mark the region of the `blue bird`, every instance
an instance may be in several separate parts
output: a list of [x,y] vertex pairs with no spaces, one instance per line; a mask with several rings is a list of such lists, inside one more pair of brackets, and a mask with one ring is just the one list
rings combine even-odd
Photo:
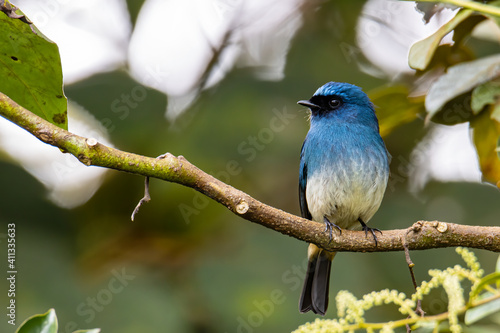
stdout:
[[[338,229],[364,230],[366,234],[371,233],[376,244],[377,239],[374,231],[379,231],[366,225],[379,208],[388,182],[390,156],[380,135],[378,122],[373,105],[366,94],[359,87],[347,83],[329,82],[319,88],[309,100],[300,100],[298,104],[308,107],[311,113],[309,131],[302,146],[300,158],[299,197],[302,217],[318,222],[324,222],[331,239],[333,226]],[[310,243],[308,250],[308,267],[299,305],[300,312],[304,313],[312,310],[315,314],[325,315],[328,305],[329,282],[332,260],[336,253],[326,251]]]

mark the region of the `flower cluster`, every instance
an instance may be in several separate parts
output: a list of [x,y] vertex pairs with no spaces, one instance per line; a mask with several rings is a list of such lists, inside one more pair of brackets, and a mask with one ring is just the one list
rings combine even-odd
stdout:
[[415,312],[416,302],[436,288],[443,287],[448,297],[448,307],[447,317],[449,324],[449,330],[453,333],[461,333],[462,329],[459,323],[458,316],[466,310],[464,292],[461,283],[464,279],[469,280],[472,284],[471,292],[478,286],[484,273],[480,266],[474,253],[464,248],[457,248],[456,252],[461,256],[466,264],[467,268],[456,265],[443,270],[429,270],[430,280],[422,282],[413,295],[408,299],[404,293],[393,290],[386,289],[364,295],[361,299],[357,299],[353,294],[347,291],[340,291],[336,297],[338,319],[326,320],[317,319],[311,323],[307,323],[298,328],[294,333],[347,332],[353,332],[357,329],[363,328],[369,333],[377,330],[381,333],[394,333],[394,328],[406,324],[409,320],[400,320],[396,322],[378,323],[366,323],[364,316],[366,311],[376,306],[387,304],[394,304],[399,306],[399,312],[403,315],[408,317],[414,323],[420,320],[419,325],[439,325],[438,321],[428,321],[424,318],[419,317]]

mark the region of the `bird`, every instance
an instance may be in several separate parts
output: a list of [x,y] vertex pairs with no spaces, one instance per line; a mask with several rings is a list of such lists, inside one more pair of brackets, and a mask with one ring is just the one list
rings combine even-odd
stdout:
[[[378,120],[376,116],[374,106],[367,95],[359,87],[352,84],[340,82],[328,82],[319,88],[309,100],[301,100],[297,103],[310,109],[310,127],[302,146],[300,156],[299,191],[299,200],[302,217],[316,222],[325,223],[325,230],[332,240],[332,231],[334,227],[341,233],[341,229],[364,230],[366,237],[370,232],[377,246],[376,228],[371,228],[366,225],[379,208],[385,192],[389,176],[390,155],[380,134]],[[329,284],[332,261],[336,253],[327,251],[311,243],[308,248],[308,266],[298,308],[302,314],[310,311],[324,316],[328,307]]]

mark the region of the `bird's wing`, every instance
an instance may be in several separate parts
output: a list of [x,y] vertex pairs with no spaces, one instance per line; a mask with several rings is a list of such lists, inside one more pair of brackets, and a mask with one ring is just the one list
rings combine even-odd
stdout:
[[306,195],[307,177],[308,167],[306,161],[304,157],[304,148],[306,141],[304,141],[301,151],[300,158],[300,163],[299,186],[299,197],[301,213],[302,217],[308,219],[313,219],[307,205]]

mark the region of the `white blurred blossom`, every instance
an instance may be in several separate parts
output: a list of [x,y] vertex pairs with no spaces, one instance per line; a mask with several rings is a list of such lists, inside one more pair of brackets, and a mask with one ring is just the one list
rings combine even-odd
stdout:
[[109,0],[105,1],[93,0],[80,1],[60,0],[16,0],[14,2],[40,30],[45,35],[57,44],[60,52],[64,79],[64,83],[72,83],[98,73],[113,70],[120,66],[124,66],[127,60],[126,55],[132,26],[125,0]]
[[[102,182],[106,169],[86,166],[81,163],[72,155],[68,153],[64,154],[57,148],[44,143],[23,129],[12,123],[4,118],[0,117],[0,150],[7,154],[14,162],[22,167],[47,188],[49,199],[59,206],[66,208],[71,208],[81,205],[91,198]],[[86,137],[98,139],[97,141],[112,147],[106,131],[96,119],[88,111],[73,103],[68,103],[69,130],[73,133]]]
[[[131,73],[139,82],[168,94],[167,117],[172,121],[195,100],[199,92],[198,85],[203,76],[208,75],[202,90],[217,83],[235,66],[255,68],[257,77],[266,80],[281,80],[291,39],[302,23],[300,7],[305,0],[280,0],[271,2],[262,0],[190,0],[178,1],[146,0],[140,12],[130,44],[129,57]],[[210,73],[205,73],[211,63]]]

